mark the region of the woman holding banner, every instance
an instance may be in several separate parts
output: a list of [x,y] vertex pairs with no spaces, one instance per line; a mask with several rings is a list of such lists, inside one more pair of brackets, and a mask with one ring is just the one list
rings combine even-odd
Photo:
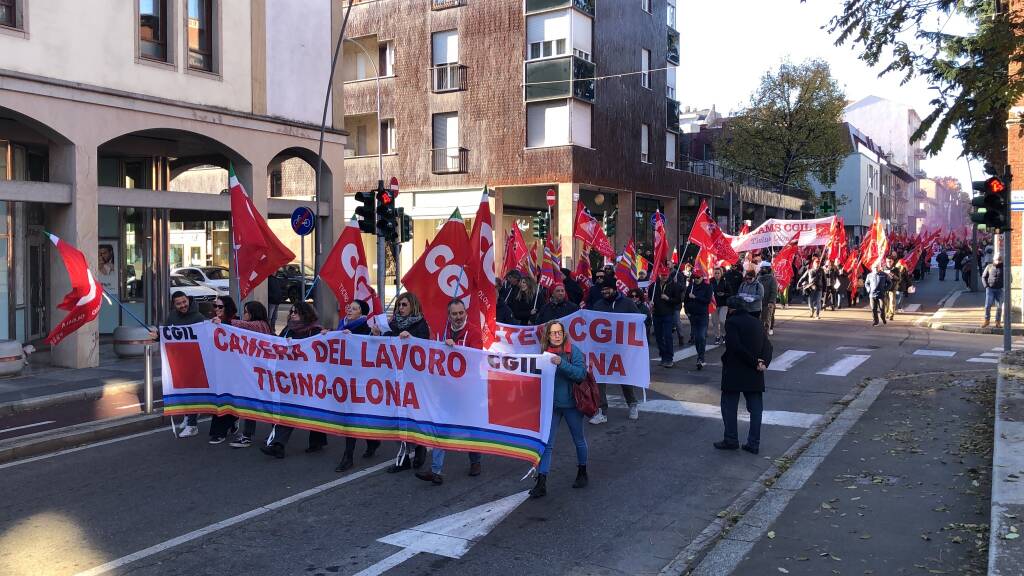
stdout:
[[579,348],[573,347],[566,336],[566,329],[560,320],[553,320],[544,325],[542,337],[542,349],[547,353],[553,355],[552,362],[556,367],[554,387],[553,412],[548,440],[538,468],[536,483],[529,493],[532,498],[539,498],[546,495],[546,481],[551,463],[552,452],[557,430],[564,417],[576,447],[578,467],[577,475],[573,484],[573,488],[584,488],[588,483],[587,467],[588,451],[583,422],[584,415],[577,409],[573,392],[573,387],[585,378],[587,371],[583,353]]
[[[254,301],[246,302],[243,307],[243,315],[242,319],[233,318],[234,313],[226,314],[227,310],[234,310],[235,306],[230,297],[220,297],[215,303],[214,310],[216,315],[212,322],[216,324],[227,322],[234,327],[264,334],[272,334],[268,319],[268,312],[262,303]],[[233,430],[237,430],[238,417],[229,415],[221,417],[215,416],[211,423],[211,438],[210,443],[216,444],[222,442],[226,435]],[[230,446],[234,448],[246,448],[250,446],[255,432],[256,422],[252,420],[245,420],[242,432],[231,441]],[[217,438],[221,439],[215,442]]]
[[[370,335],[371,331],[368,322],[368,315],[370,307],[367,301],[355,299],[345,307],[346,314],[338,328],[342,334]],[[335,472],[343,472],[352,468],[356,439],[352,437],[346,437],[345,451],[342,459],[336,467]],[[366,439],[366,449],[362,456],[364,458],[372,458],[381,444],[379,440]]]

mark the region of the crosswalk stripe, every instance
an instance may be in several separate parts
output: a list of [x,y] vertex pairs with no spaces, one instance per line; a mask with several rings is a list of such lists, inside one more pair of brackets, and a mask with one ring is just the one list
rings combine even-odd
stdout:
[[787,350],[782,354],[780,355],[771,362],[768,368],[771,371],[786,371],[803,358],[815,352],[810,351],[793,350]]
[[996,358],[969,358],[966,362],[977,363],[984,363],[997,364],[1000,360]]
[[911,313],[916,312],[921,309],[921,304],[917,303],[913,303],[915,304],[910,304],[904,307],[902,311]]
[[857,347],[853,346],[839,346],[835,348],[838,351],[845,351],[868,352],[873,352],[874,350],[870,348]]
[[981,357],[998,358],[1002,356],[1002,352],[985,352],[980,355]]
[[[696,356],[696,350],[695,346],[689,346],[689,347],[676,351],[673,356],[673,360],[676,362],[692,357]],[[719,346],[714,344],[710,344],[705,346],[705,352],[718,348]],[[653,362],[660,361],[660,356],[656,356],[650,359]]]
[[[715,419],[721,420],[720,407],[716,405],[667,399],[661,399],[638,403],[640,412],[645,412]],[[762,414],[762,424],[780,426],[800,428],[808,428],[815,424],[820,418],[821,414],[765,410]],[[609,406],[623,408],[627,405],[621,400],[609,396]],[[749,414],[741,409],[738,415],[738,420],[749,422]]]
[[861,364],[869,359],[871,355],[866,355],[846,354],[845,356],[824,370],[817,372],[818,375],[840,376],[846,376]]
[[954,351],[937,350],[923,349],[917,349],[913,355],[922,356],[947,357],[951,357],[955,356],[956,352]]

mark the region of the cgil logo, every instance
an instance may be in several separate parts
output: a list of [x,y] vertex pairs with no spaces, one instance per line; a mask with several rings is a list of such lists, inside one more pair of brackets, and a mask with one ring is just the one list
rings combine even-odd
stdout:
[[442,292],[448,297],[461,299],[468,309],[470,305],[469,280],[463,267],[454,263],[455,255],[449,246],[439,243],[431,248],[424,260],[427,272],[436,275],[436,280]]
[[198,338],[192,326],[164,326],[162,329],[163,340],[168,341],[196,341]]

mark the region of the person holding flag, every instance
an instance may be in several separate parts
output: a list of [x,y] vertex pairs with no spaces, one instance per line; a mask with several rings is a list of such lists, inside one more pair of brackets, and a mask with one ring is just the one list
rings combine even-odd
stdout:
[[[703,266],[695,266],[693,272],[684,301],[685,311],[691,325],[691,332],[697,356],[696,365],[696,370],[702,370],[705,364],[706,339],[710,314],[709,307],[713,299],[713,290],[710,284],[704,281],[705,270]],[[669,337],[669,345],[671,345],[671,337]]]
[[660,266],[658,277],[651,287],[651,301],[653,322],[656,340],[661,360],[660,367],[671,368],[674,364],[674,350],[672,332],[679,317],[679,308],[683,302],[682,294],[678,284],[670,280],[670,269],[666,266]]

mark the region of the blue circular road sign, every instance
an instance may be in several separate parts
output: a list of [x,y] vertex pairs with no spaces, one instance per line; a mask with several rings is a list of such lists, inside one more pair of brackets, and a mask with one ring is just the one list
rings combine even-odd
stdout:
[[304,236],[310,234],[314,228],[315,224],[315,217],[313,211],[306,207],[302,206],[295,209],[291,216],[291,225],[295,233],[300,236]]

